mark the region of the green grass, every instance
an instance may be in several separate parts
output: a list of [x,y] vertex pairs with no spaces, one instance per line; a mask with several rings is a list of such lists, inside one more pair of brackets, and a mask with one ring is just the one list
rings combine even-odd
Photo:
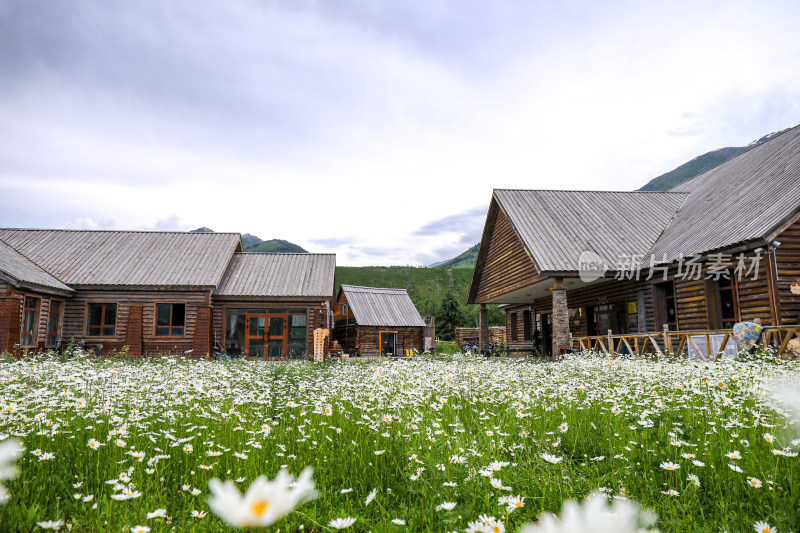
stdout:
[[456,342],[441,341],[441,340],[436,343],[436,354],[441,355],[452,355],[459,351],[460,347],[459,347]]
[[[400,532],[462,530],[484,513],[502,520],[507,531],[516,531],[545,512],[559,512],[564,502],[601,488],[612,498],[624,495],[659,514],[661,531],[748,531],[761,519],[786,532],[800,525],[800,459],[772,453],[795,448],[800,431],[770,407],[766,392],[771,383],[800,384],[799,364],[731,363],[713,365],[654,360],[624,360],[583,354],[555,363],[460,356],[418,357],[400,362],[375,361],[323,364],[279,364],[256,361],[206,361],[160,358],[138,361],[42,358],[0,361],[0,438],[18,438],[26,448],[17,479],[2,482],[11,497],[0,509],[0,523],[5,531],[34,531],[41,520],[66,520],[73,531],[127,531],[138,523],[154,531],[227,531],[231,528],[210,512],[206,503],[209,478],[233,479],[243,491],[260,474],[272,479],[283,466],[294,475],[311,465],[320,497],[299,507],[272,527],[281,531],[327,531],[330,519],[349,516],[357,519],[350,531]],[[524,496],[524,506],[509,514],[496,502],[499,495]],[[113,479],[141,493],[137,498],[116,502]],[[497,460],[492,476],[511,490],[496,489],[482,473]],[[166,508],[169,520],[145,518],[157,508]],[[457,503],[452,512],[434,509],[444,500]],[[44,462],[31,452],[38,450],[56,455]],[[368,507],[363,500],[375,487],[379,494]],[[543,452],[562,458],[556,465],[542,459]],[[659,465],[670,460],[681,467],[669,472]],[[91,438],[105,444],[96,451],[86,446]],[[698,475],[699,488],[687,480],[688,473]],[[127,453],[134,451],[145,453],[142,463]],[[209,513],[202,520],[191,516],[193,510]],[[391,523],[396,517],[408,523],[404,529]],[[464,457],[465,464],[452,463],[453,455]],[[763,483],[759,489],[750,485],[751,477]],[[738,449],[740,460],[725,456]],[[151,464],[157,455],[170,455]],[[664,495],[672,488],[679,496]]]

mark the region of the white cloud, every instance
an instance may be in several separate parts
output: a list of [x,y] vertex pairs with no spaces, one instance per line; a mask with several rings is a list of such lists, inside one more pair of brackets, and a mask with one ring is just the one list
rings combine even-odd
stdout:
[[158,3],[117,4],[111,19],[104,4],[49,5],[59,16],[45,17],[22,1],[0,11],[0,72],[10,81],[0,94],[0,192],[13,198],[36,199],[37,210],[10,208],[0,215],[0,225],[73,227],[109,224],[116,229],[208,227],[290,240],[312,251],[338,252],[338,264],[422,264],[462,251],[475,227],[420,234],[419,229],[487,206],[493,188],[631,189],[703,152],[728,145],[743,145],[766,133],[794,125],[800,115],[800,47],[793,24],[800,14],[796,3],[681,2],[665,4],[607,3],[499,3],[487,12],[482,5],[450,2],[381,6],[377,4],[207,4],[189,9]]

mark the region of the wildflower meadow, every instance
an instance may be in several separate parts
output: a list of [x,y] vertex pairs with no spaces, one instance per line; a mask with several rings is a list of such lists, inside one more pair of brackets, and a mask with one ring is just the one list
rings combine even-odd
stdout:
[[594,531],[800,531],[800,425],[790,400],[783,404],[774,391],[800,386],[800,364],[759,359],[711,364],[664,359],[615,359],[596,353],[573,354],[555,362],[462,355],[325,364],[200,360],[166,356],[132,361],[79,354],[73,357],[43,356],[0,360],[0,523],[3,531],[47,530],[136,532],[181,531],[229,531],[238,527],[288,531],[583,531],[588,523]]

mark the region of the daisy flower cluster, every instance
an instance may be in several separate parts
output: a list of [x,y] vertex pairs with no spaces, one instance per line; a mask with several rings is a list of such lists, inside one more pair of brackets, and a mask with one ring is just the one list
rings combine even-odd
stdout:
[[201,360],[167,356],[132,361],[109,358],[40,356],[21,359],[0,356],[0,523],[9,530],[138,531],[203,530],[266,527],[287,530],[413,531],[611,531],[694,530],[700,522],[711,531],[792,530],[800,500],[800,426],[791,393],[774,395],[773,391],[800,390],[799,363],[741,362],[704,363],[669,359],[614,359],[601,354],[580,352],[553,363],[524,359],[487,359],[469,355],[323,364]]

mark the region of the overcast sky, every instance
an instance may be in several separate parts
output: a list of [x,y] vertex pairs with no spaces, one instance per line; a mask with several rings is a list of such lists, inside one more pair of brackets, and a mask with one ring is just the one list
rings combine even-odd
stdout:
[[290,240],[313,252],[336,252],[338,265],[427,264],[452,257],[479,241],[492,188],[632,190],[700,154],[725,146],[742,146],[770,132],[800,124],[800,2],[672,1],[376,1],[57,1],[3,0],[0,4],[0,227],[27,227],[186,230],[200,226]]

